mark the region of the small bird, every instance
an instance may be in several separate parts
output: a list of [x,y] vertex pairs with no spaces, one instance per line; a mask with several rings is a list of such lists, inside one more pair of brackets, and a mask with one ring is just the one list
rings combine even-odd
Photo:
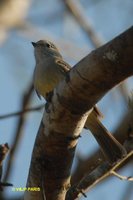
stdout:
[[[34,87],[39,97],[42,96],[46,99],[48,93],[49,94],[58,84],[58,83],[64,79],[67,73],[71,68],[70,65],[63,60],[62,56],[57,48],[52,42],[45,40],[41,40],[37,42],[31,42],[34,47],[34,52],[36,63],[35,69],[34,72]],[[92,111],[89,115],[85,124],[85,128],[89,129],[90,130],[100,146],[104,154],[110,163],[113,163],[124,157],[126,155],[126,151],[125,149],[102,124],[100,120],[100,113],[97,107],[95,105]]]

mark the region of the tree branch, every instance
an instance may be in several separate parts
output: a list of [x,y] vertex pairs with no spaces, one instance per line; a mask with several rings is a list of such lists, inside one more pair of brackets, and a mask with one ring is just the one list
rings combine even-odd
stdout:
[[83,179],[77,184],[73,186],[70,190],[67,195],[66,200],[75,200],[79,197],[84,193],[93,187],[102,180],[111,175],[120,176],[118,177],[124,180],[124,178],[127,180],[132,181],[133,179],[131,177],[123,177],[114,172],[116,171],[115,170],[121,166],[126,160],[133,156],[133,150],[129,152],[126,157],[121,160],[116,164],[113,166],[109,165],[109,163],[107,162],[105,162],[97,167],[97,168],[90,173],[85,175]]
[[[92,155],[89,155],[87,159],[81,160],[79,158],[79,163],[76,168],[73,175],[72,176],[71,182],[73,185],[80,181],[83,178],[84,174],[88,173],[95,169],[98,165],[102,164],[105,160],[105,158],[101,151],[100,150],[96,150],[98,151],[92,153]],[[133,118],[133,114],[132,112],[133,110],[130,109],[125,115],[121,121],[119,123],[115,131],[114,130],[114,135],[117,140],[122,144],[126,141],[129,135],[129,134],[133,133],[133,123],[132,125]]]
[[101,39],[97,33],[95,31],[89,20],[85,15],[84,12],[85,12],[79,2],[80,1],[75,1],[75,2],[72,0],[64,0],[64,2],[66,6],[69,11],[79,24],[81,27],[85,32],[89,38],[91,42],[94,47],[98,47],[102,45],[103,43]]
[[0,115],[0,120],[6,119],[12,117],[16,117],[24,114],[29,112],[38,111],[42,110],[44,107],[43,103],[42,105],[37,106],[32,108],[27,108],[23,110],[19,111],[6,114]]
[[[90,109],[113,87],[125,79],[133,74],[133,36],[133,27],[132,27],[105,45],[94,51],[79,62],[69,73],[64,81],[62,81],[54,91],[51,101],[47,104],[48,110],[44,112],[44,116],[39,129],[36,140],[33,152],[29,176],[27,185],[31,187],[41,187],[42,190],[45,190],[46,200],[64,200],[68,189],[70,186],[70,176],[71,168],[77,143],[77,139],[81,131],[88,116]],[[38,193],[30,192],[26,192],[24,198],[26,200],[43,199],[43,192]]]
[[[14,158],[16,151],[17,148],[19,144],[20,140],[22,136],[24,123],[25,123],[25,113],[24,113],[21,115],[20,116],[18,120],[18,124],[16,128],[16,131],[14,136],[14,140],[10,151],[9,158],[9,159],[7,163],[7,167],[4,179],[5,182],[9,177],[10,173],[12,169],[12,161]],[[23,97],[22,104],[22,110],[25,110],[29,104],[29,102],[30,102],[33,91],[33,85],[31,84],[28,89],[25,93]]]

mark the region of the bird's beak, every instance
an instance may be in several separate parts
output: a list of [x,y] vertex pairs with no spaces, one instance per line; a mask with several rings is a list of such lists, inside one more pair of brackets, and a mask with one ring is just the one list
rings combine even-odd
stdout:
[[33,42],[31,42],[34,48],[35,47],[37,46],[37,43]]

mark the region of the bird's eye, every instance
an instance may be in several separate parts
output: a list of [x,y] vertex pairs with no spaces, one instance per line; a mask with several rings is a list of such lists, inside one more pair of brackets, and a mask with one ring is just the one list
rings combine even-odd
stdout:
[[50,48],[51,49],[56,49],[55,45],[51,43],[46,43],[46,47]]
[[52,46],[48,43],[46,43],[46,47],[50,48]]

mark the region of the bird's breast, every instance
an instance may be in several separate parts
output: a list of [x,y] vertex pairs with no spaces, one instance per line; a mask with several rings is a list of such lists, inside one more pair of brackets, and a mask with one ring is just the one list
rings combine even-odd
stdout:
[[40,67],[36,67],[35,69],[34,76],[34,86],[36,90],[39,94],[45,98],[47,93],[48,93],[54,89],[59,82],[63,79],[62,75],[56,66],[49,66],[44,68],[44,66]]

